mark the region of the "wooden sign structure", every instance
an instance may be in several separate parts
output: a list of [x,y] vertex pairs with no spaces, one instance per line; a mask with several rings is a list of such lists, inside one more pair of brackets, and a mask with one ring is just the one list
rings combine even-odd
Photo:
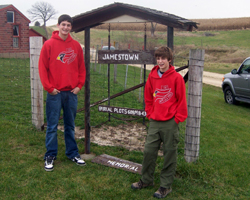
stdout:
[[[154,51],[140,51],[120,50],[98,50],[98,63],[107,64],[144,64],[144,74],[146,69],[145,64],[152,64],[156,63],[154,55]],[[95,157],[92,162],[119,169],[122,169],[129,172],[141,174],[142,165],[125,160],[104,154]],[[101,105],[99,105],[98,110],[100,112],[104,112],[118,114],[130,115],[142,117],[146,117],[146,111],[139,109],[125,108]],[[145,81],[145,76],[144,79]]]
[[[107,64],[152,64],[156,63],[156,60],[154,56],[154,50],[146,51],[138,51],[132,50],[134,51],[128,50],[99,50],[98,53],[98,63]],[[104,106],[102,105],[98,107],[98,111],[101,112],[105,112],[119,114],[130,115],[142,117],[146,117],[146,112],[143,110],[127,108],[114,107],[110,106]]]
[[148,51],[142,51],[118,50],[99,50],[98,53],[98,63],[105,64],[152,64],[156,63],[156,61],[154,55],[154,50]]

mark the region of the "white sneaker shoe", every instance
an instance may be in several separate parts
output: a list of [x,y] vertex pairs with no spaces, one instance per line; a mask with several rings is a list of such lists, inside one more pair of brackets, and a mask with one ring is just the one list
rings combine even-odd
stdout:
[[73,159],[70,159],[78,165],[81,166],[85,166],[86,164],[84,160],[80,158],[82,157],[79,156],[74,157]]
[[47,156],[45,159],[45,166],[44,167],[45,171],[51,171],[55,168],[53,168],[53,164],[55,159],[55,157],[51,156]]

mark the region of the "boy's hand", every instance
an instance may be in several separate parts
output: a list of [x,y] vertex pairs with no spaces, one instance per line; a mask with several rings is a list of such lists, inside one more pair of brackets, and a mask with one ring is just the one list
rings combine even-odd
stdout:
[[58,95],[56,94],[60,93],[60,91],[56,89],[55,89],[50,93],[48,94],[53,95]]
[[81,88],[77,87],[72,90],[70,91],[74,94],[76,94],[81,90],[79,89]]

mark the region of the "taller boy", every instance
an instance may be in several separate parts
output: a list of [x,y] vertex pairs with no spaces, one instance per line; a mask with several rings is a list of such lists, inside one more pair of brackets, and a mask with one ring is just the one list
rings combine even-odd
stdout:
[[86,164],[80,157],[75,139],[75,126],[74,121],[76,116],[77,106],[77,95],[85,83],[85,77],[86,75],[83,51],[80,45],[77,41],[73,40],[70,34],[72,27],[73,19],[68,15],[61,15],[58,19],[57,28],[58,26],[59,31],[54,31],[51,38],[45,42],[42,48],[39,61],[39,73],[42,84],[47,93],[46,107],[47,127],[45,144],[47,150],[44,157],[45,163],[44,169],[47,171],[52,171],[54,162],[56,158],[58,150],[57,133],[57,128],[61,109],[63,109],[64,129],[64,134],[66,149],[66,156],[77,164],[82,166]]
[[181,75],[175,71],[174,67],[170,63],[172,60],[172,52],[170,48],[162,46],[155,51],[155,55],[158,65],[152,69],[148,77],[145,88],[145,103],[146,105],[145,109],[147,113],[147,117],[150,121],[148,132],[144,149],[144,156],[142,166],[142,177],[139,182],[133,183],[131,187],[134,189],[140,189],[148,186],[153,185],[154,172],[159,148],[163,141],[163,147],[164,161],[160,176],[160,188],[154,193],[154,197],[163,198],[172,191],[171,186],[173,182],[177,163],[177,147],[179,140],[179,136],[178,123],[184,121],[187,117],[187,107],[184,81]]

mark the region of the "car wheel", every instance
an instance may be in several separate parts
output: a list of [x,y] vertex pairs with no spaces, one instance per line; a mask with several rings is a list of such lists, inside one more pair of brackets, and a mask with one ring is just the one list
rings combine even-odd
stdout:
[[237,104],[238,102],[239,101],[235,100],[235,97],[230,87],[229,86],[225,88],[224,93],[224,98],[226,103],[231,104]]

